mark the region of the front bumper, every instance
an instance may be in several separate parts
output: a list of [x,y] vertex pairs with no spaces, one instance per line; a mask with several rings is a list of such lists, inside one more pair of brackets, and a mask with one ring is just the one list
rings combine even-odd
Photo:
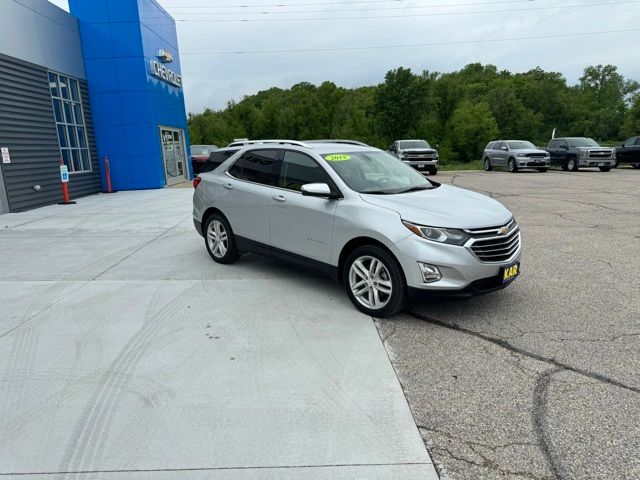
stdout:
[[520,157],[516,160],[519,168],[550,168],[550,159],[547,158],[535,159]]
[[[517,250],[507,261],[491,263],[480,261],[466,246],[457,246],[435,243],[412,234],[394,245],[395,253],[403,269],[408,287],[412,289],[441,294],[468,295],[501,289],[510,283],[503,284],[499,276],[503,267],[507,267],[520,261],[522,246],[520,242]],[[442,276],[440,280],[429,283],[424,282],[418,262],[422,262],[432,265],[437,266]]]
[[579,167],[603,167],[601,166],[609,167],[613,167],[616,163],[616,159],[612,158],[604,158],[600,159],[600,158],[596,159],[592,158],[579,158],[578,163]]
[[438,168],[439,160],[437,159],[416,159],[406,160],[402,159],[403,163],[407,164],[414,168],[418,170],[423,170],[421,169],[427,170],[436,169]]

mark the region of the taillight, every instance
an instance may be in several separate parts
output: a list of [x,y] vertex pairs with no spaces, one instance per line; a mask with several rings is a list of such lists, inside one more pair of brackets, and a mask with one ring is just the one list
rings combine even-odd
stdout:
[[196,176],[193,180],[193,186],[195,190],[201,182],[201,178],[198,176]]

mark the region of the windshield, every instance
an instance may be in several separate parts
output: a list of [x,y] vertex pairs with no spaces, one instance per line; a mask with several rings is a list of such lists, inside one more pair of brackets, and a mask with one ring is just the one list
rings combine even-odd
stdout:
[[216,147],[214,146],[198,145],[193,145],[195,146],[191,146],[191,154],[194,155],[209,155],[212,151],[216,149]]
[[413,140],[411,141],[404,141],[400,142],[400,148],[403,149],[412,149],[427,148],[431,148],[428,142],[427,142],[423,140]]
[[535,144],[534,146],[531,142],[525,141],[515,141],[511,142],[508,142],[509,148],[513,150],[535,149],[536,149]]
[[395,157],[380,151],[367,151],[348,153],[343,152],[332,154],[323,154],[324,158],[330,166],[352,190],[361,193],[388,194],[396,194],[411,190],[434,188],[434,184],[428,181],[425,177],[409,166],[404,164]]
[[573,138],[568,140],[571,147],[597,147],[599,146],[597,142],[590,138]]

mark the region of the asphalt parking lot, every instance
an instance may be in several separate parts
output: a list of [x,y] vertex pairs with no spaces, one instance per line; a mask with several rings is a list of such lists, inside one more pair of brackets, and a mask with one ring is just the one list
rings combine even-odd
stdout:
[[502,292],[460,301],[419,301],[398,317],[377,323],[433,459],[443,479],[640,479],[640,171],[619,169],[606,174],[597,171],[532,173],[480,172],[439,174],[437,180],[483,192],[497,198],[514,212],[522,230],[524,246],[521,279]]
[[191,222],[191,189],[165,189],[86,197],[73,206],[52,206],[24,213],[0,216],[0,478],[32,479],[185,480],[311,479],[436,480],[436,474],[372,318],[357,313],[336,283],[266,259],[248,255],[232,267],[213,264]]

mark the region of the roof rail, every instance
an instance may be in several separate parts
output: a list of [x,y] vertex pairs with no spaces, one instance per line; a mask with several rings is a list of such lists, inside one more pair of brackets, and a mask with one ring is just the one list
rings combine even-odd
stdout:
[[345,144],[361,146],[370,146],[367,144],[359,141],[344,139],[321,139],[317,140],[307,140],[307,143],[328,143]]
[[294,140],[276,139],[260,139],[258,140],[245,140],[235,141],[228,145],[231,146],[242,146],[264,144],[286,144],[298,146],[306,148],[312,148],[311,146],[304,142]]

